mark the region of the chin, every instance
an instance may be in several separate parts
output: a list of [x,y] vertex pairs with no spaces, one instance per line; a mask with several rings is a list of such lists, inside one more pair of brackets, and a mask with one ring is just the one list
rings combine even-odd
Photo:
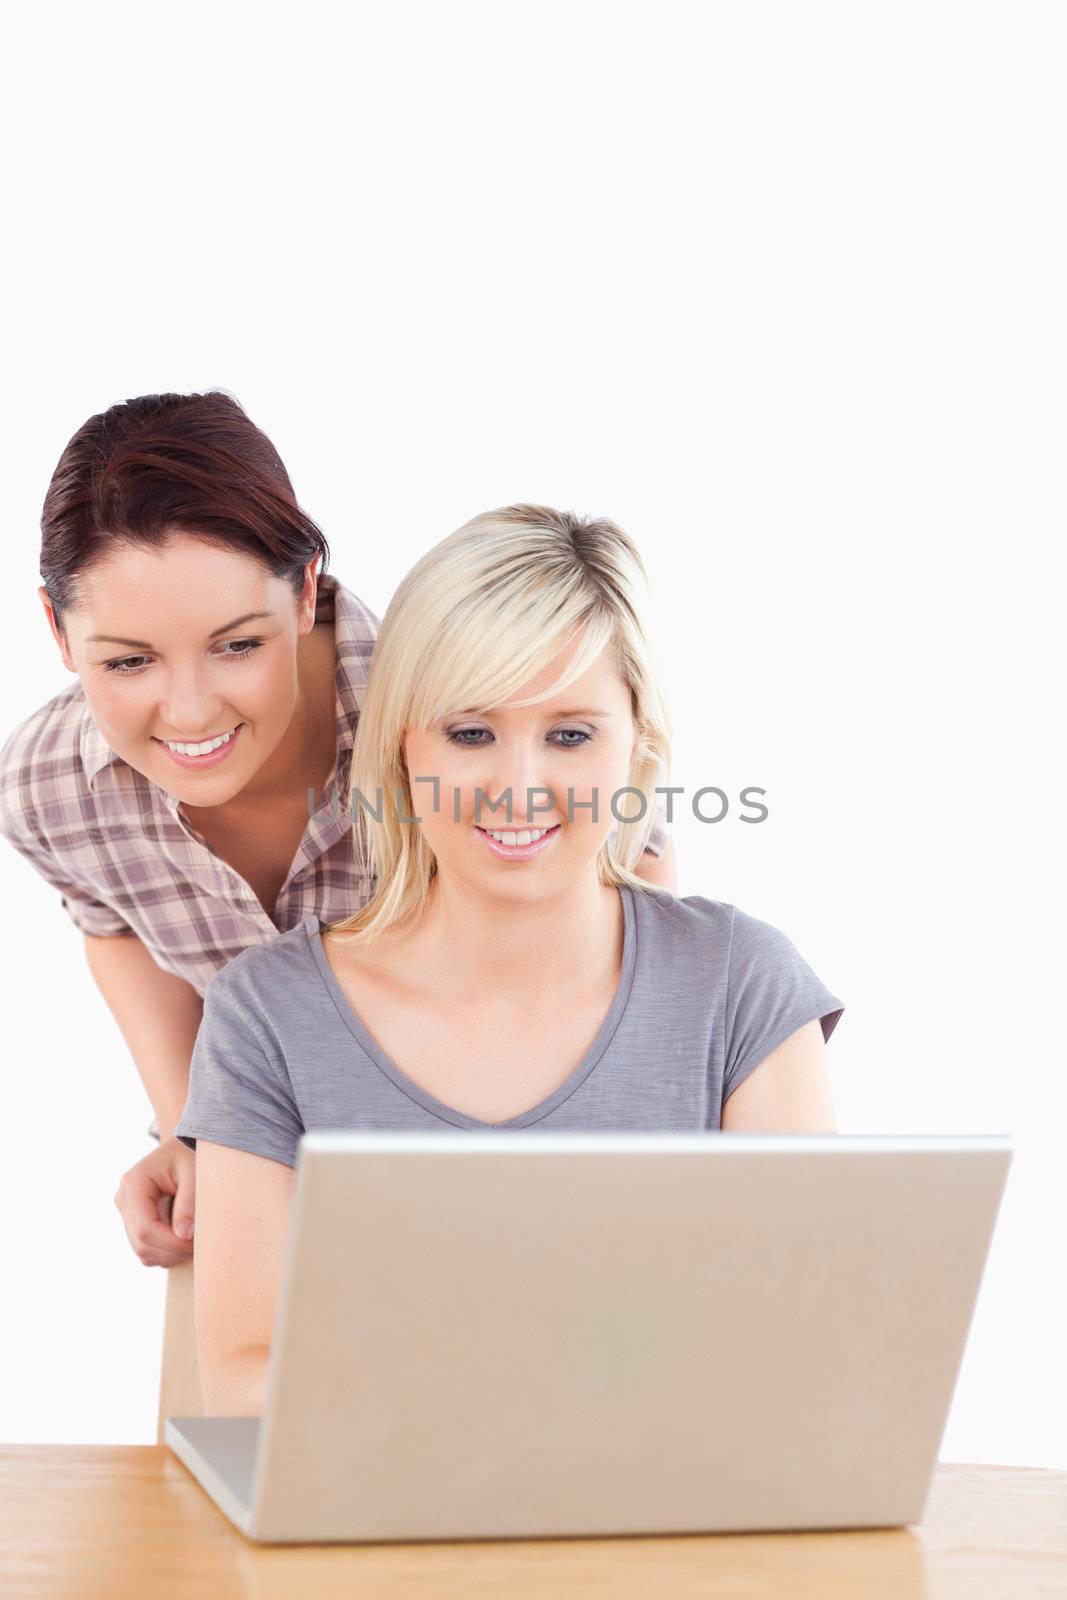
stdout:
[[146,775],[177,800],[190,805],[216,805],[224,803],[237,795],[247,782],[248,774],[223,773],[220,769],[216,775],[208,772],[198,777],[190,775],[175,767],[162,755],[155,764],[155,770]]
[[488,899],[502,905],[518,906],[529,905],[551,898],[569,886],[575,875],[554,872],[524,873],[514,872],[497,876],[480,874],[478,886]]

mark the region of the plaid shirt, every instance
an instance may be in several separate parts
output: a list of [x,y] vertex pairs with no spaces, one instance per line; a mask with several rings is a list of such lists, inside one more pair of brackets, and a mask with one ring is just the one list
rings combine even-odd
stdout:
[[[243,950],[295,927],[312,911],[326,925],[353,915],[370,898],[374,885],[354,852],[350,813],[337,802],[345,790],[358,717],[379,623],[371,611],[331,575],[320,577],[316,622],[333,621],[336,641],[336,762],[277,898],[272,920],[247,882],[213,851],[181,815],[178,800],[114,754],[94,726],[80,682],[61,692],[17,728],[0,751],[0,831],[61,894],[63,906],[79,931],[91,935],[137,934],[160,967],[184,979],[202,994],[216,973]],[[661,808],[648,846],[659,854],[666,840]]]

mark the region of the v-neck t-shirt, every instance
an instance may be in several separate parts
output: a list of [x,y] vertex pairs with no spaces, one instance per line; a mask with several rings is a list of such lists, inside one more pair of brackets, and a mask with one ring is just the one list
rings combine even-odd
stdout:
[[818,1018],[827,1041],[844,1009],[783,932],[727,903],[622,885],[624,936],[620,976],[612,1002],[582,1061],[555,1090],[525,1111],[497,1123],[484,1121],[451,1107],[418,1085],[380,1048],[346,998],[325,956],[319,919],[313,914],[269,944],[245,950],[209,985],[191,1066],[187,1100],[175,1132],[191,1150],[200,1138],[295,1166],[301,1133],[320,1130],[401,1131],[435,1130],[694,1131],[719,1129],[724,1101],[773,1050],[803,1024]]

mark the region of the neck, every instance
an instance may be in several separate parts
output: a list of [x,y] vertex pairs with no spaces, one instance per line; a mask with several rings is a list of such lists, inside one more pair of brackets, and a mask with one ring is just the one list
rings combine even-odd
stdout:
[[452,992],[468,994],[492,1009],[497,1002],[508,1008],[573,993],[618,978],[623,944],[624,916],[620,892],[601,883],[593,868],[552,895],[530,902],[509,902],[486,894],[445,872],[434,877],[426,910],[412,938],[424,977]]

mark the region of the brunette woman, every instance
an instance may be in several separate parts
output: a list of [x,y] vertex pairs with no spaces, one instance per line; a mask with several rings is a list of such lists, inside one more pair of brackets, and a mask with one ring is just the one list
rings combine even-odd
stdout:
[[[229,395],[217,393],[142,395],[87,420],[65,447],[49,486],[43,510],[39,598],[65,665],[78,679],[19,725],[0,752],[0,831],[61,894],[65,910],[83,936],[89,967],[128,1044],[155,1113],[156,1147],[123,1176],[115,1197],[131,1246],[145,1265],[188,1266],[193,1250],[195,1162],[172,1132],[187,1095],[189,1066],[206,986],[232,958],[299,925],[309,912],[329,923],[349,916],[370,898],[375,884],[353,849],[350,819],[336,801],[345,786],[378,621],[366,605],[325,571],[329,547],[300,504],[274,445]],[[191,1300],[186,1272],[168,1282],[168,1343],[185,1341],[174,1366],[191,1372]],[[659,829],[638,867],[654,882],[673,883],[669,842]],[[188,1392],[170,1405],[199,1409]]]

